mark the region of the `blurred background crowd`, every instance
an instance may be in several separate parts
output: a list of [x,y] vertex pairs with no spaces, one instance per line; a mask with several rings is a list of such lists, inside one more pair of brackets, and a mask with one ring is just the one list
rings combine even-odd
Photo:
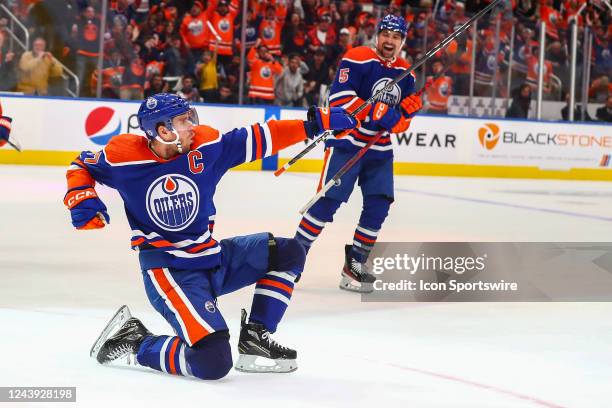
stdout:
[[[108,0],[108,9],[102,11],[102,0],[0,0],[0,90],[42,95],[64,95],[95,96],[99,80],[104,98],[139,99],[161,91],[177,93],[194,102],[234,104],[243,99],[244,103],[303,107],[323,104],[329,87],[335,76],[338,62],[347,50],[360,45],[375,45],[376,23],[381,16],[390,13],[404,16],[410,25],[402,54],[409,62],[417,59],[488,3],[484,0],[409,0],[405,1],[313,0],[248,0],[244,45],[242,41],[243,0]],[[612,27],[609,1],[559,0],[512,0],[500,14],[486,18],[417,71],[417,78],[422,85],[428,76],[435,80],[427,95],[427,110],[436,113],[447,113],[450,95],[496,96],[513,100],[505,114],[515,117],[526,117],[537,84],[541,21],[546,21],[543,80],[544,100],[567,100],[570,81],[570,25],[574,14],[578,30],[579,81],[588,78],[588,102],[604,103],[593,120],[612,120]],[[19,25],[10,15],[17,18],[29,35],[28,49],[19,46]],[[245,57],[244,91],[241,99],[239,92],[242,46]],[[588,72],[581,72],[585,49],[590,59]],[[586,27],[593,38],[584,46]],[[98,73],[98,58],[103,55],[103,71]],[[104,32],[100,29],[103,15],[106,21]],[[576,101],[583,97],[577,88]]]

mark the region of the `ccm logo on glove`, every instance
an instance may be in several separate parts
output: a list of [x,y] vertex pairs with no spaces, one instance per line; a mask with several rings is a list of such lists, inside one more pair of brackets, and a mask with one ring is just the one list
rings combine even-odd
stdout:
[[65,205],[70,209],[71,209],[83,201],[87,199],[94,198],[98,197],[97,193],[92,188],[88,188],[84,190],[75,190],[69,193],[66,197],[65,201]]
[[387,113],[388,109],[388,105],[383,103],[377,103],[375,106],[375,110],[373,113],[373,120],[377,121],[379,120]]

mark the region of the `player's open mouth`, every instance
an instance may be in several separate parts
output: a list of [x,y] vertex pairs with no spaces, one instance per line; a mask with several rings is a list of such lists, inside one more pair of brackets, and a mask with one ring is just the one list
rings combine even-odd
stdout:
[[393,45],[384,44],[383,46],[383,50],[390,52],[393,52],[395,48]]

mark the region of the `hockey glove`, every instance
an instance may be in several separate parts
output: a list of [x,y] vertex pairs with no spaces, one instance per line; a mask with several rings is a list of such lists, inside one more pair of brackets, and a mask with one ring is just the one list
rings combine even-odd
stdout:
[[64,199],[64,203],[70,211],[73,226],[79,230],[96,229],[103,228],[106,224],[110,222],[110,218],[107,212],[107,208],[99,198],[95,190],[91,187],[86,187],[79,189],[74,189],[67,192]]
[[422,109],[423,105],[421,98],[418,94],[414,94],[404,98],[401,102],[401,107],[404,113],[408,118],[412,118],[416,113]]
[[4,116],[0,116],[0,147],[7,143],[11,130],[11,125],[12,119],[9,117]]
[[308,110],[307,122],[304,123],[309,139],[324,131],[329,130],[337,130],[339,131],[356,128],[361,123],[355,118],[350,115],[347,111],[340,107],[324,108],[318,108],[313,106]]
[[407,130],[410,123],[410,119],[405,118],[402,114],[395,109],[382,102],[377,102],[374,106],[371,112],[372,118],[371,117],[372,123],[391,133],[401,133]]

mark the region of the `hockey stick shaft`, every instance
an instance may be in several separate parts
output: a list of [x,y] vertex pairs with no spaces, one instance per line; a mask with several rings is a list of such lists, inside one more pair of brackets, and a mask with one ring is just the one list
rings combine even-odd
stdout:
[[21,148],[20,147],[9,140],[7,140],[7,143],[12,147],[19,152],[21,152]]
[[312,198],[299,212],[303,215],[330,189],[334,186],[338,184],[340,179],[367,151],[371,146],[379,140],[383,133],[382,130],[373,138],[353,156],[350,160],[346,162],[333,178],[328,181]]
[[[389,90],[395,85],[426,62],[442,49],[446,47],[461,34],[471,25],[477,20],[497,5],[497,4],[505,0],[495,0],[479,12],[472,17],[461,26],[433,48],[401,74],[365,101],[354,111],[350,114],[354,117],[360,112],[377,99],[380,95]],[[320,142],[325,140],[329,136],[331,132],[324,132],[309,145],[291,159],[275,172],[275,176],[279,176],[294,164],[316,147]]]
[[329,132],[325,131],[310,144],[291,159],[281,167],[274,172],[274,175],[278,177],[294,164],[316,147],[319,143],[325,140],[329,134]]

